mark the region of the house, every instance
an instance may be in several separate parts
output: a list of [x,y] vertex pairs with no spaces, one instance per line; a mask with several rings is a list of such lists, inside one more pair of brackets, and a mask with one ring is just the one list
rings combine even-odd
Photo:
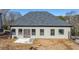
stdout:
[[0,13],[0,33],[4,32],[3,31],[3,27],[2,29],[3,26],[2,21],[2,13]]
[[52,14],[48,12],[44,11],[31,11],[33,12],[29,12],[25,15],[16,20],[14,24],[12,26],[11,24],[12,38],[16,37],[19,38],[45,38],[48,39],[46,38],[59,39],[69,39],[71,34],[71,28],[72,26],[64,21],[58,18]]

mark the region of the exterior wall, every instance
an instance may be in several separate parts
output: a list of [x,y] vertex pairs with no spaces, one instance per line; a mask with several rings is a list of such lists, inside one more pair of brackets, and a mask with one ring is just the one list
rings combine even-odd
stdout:
[[[31,35],[31,38],[52,38],[56,39],[54,38],[59,39],[68,39],[71,32],[71,28],[69,27],[11,27],[11,29],[16,29],[16,35],[12,35],[12,37],[16,36],[19,37],[23,37],[23,32],[21,36],[18,36],[18,29],[24,29],[22,30],[27,29],[36,29],[36,35],[34,36]],[[55,29],[55,35],[53,36],[50,35],[50,29]],[[64,35],[60,35],[58,31],[60,29],[64,29]],[[40,36],[40,29],[44,29],[44,36]]]

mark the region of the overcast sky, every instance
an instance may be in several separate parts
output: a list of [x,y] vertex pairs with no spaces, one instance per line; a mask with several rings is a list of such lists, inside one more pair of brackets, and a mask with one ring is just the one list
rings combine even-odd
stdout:
[[61,15],[65,15],[67,12],[76,11],[79,15],[79,9],[12,9],[9,11],[14,11],[19,12],[23,15],[31,11],[47,11],[57,16]]

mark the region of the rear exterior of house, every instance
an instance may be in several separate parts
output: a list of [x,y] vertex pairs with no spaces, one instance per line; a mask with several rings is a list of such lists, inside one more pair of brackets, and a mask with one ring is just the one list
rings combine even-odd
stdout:
[[16,32],[12,35],[12,39],[13,37],[24,38],[47,38],[60,39],[66,39],[70,38],[70,27],[12,27],[12,29],[11,27],[12,31]]
[[36,12],[30,12],[18,19],[17,19],[13,25],[11,25],[12,34],[12,38],[16,37],[19,38],[35,38],[33,39],[38,38],[44,38],[49,39],[47,38],[60,39],[69,39],[70,38],[71,30],[71,25],[60,19],[51,14],[51,13],[43,11],[44,12],[40,12],[38,11]]

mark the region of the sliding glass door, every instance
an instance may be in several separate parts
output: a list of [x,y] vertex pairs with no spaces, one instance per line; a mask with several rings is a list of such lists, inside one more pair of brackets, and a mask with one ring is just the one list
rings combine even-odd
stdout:
[[30,38],[30,29],[24,29],[24,38]]

